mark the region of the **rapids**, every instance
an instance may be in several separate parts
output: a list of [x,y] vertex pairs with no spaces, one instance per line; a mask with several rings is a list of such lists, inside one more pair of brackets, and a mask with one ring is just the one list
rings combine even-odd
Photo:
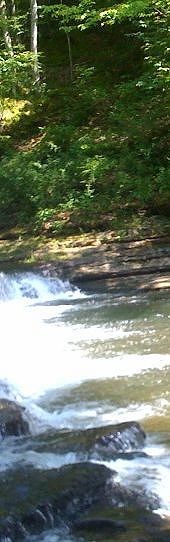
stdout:
[[[47,437],[48,431],[79,430],[131,420],[139,421],[146,431],[147,437],[145,449],[147,456],[131,459],[103,460],[105,464],[118,472],[118,479],[129,487],[158,495],[160,503],[157,511],[160,515],[170,516],[170,435],[169,431],[170,415],[170,315],[170,292],[161,292],[137,294],[124,288],[118,293],[102,284],[98,288],[93,285],[83,284],[83,290],[73,286],[67,281],[45,277],[37,273],[17,271],[13,273],[0,272],[0,317],[1,345],[0,380],[0,397],[14,399],[26,408],[26,414],[32,436],[18,444],[17,439],[8,439],[1,442],[1,472],[24,463],[40,469],[49,469],[80,460],[85,460],[86,456],[70,449],[56,450]],[[71,540],[68,533],[63,534],[55,530],[49,534],[31,539],[42,540],[47,542]]]

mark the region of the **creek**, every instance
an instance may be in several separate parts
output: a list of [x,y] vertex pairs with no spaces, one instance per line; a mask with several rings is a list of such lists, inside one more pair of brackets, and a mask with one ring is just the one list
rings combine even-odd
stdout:
[[[120,289],[115,291],[113,287],[100,281],[74,287],[67,281],[43,276],[38,273],[21,271],[10,272],[0,273],[0,318],[1,340],[0,385],[0,398],[8,398],[25,407],[25,415],[29,423],[30,435],[22,438],[7,437],[1,441],[1,450],[0,473],[5,474],[23,466],[44,471],[87,460],[89,456],[86,445],[78,446],[79,432],[129,421],[138,421],[146,433],[145,454],[135,455],[129,460],[128,454],[96,459],[117,472],[117,480],[126,487],[139,492],[151,493],[158,498],[158,503],[155,507],[155,512],[162,517],[170,518],[170,332],[170,290],[138,293],[128,288],[127,279]],[[36,541],[55,542],[76,541],[81,539],[55,527],[38,536],[31,535],[27,540]],[[62,438],[63,435],[74,435],[74,445],[70,438]],[[56,446],[56,435],[61,438]],[[95,459],[92,453],[90,461]]]

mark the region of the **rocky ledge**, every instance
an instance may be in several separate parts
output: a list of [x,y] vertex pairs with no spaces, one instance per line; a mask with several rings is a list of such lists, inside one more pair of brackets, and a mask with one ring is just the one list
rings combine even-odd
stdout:
[[87,244],[82,244],[81,239],[74,242],[72,246],[66,248],[59,258],[56,252],[56,259],[49,263],[39,265],[45,274],[56,275],[63,277],[77,284],[84,282],[95,282],[101,280],[105,281],[113,287],[118,288],[125,284],[130,288],[136,288],[142,290],[151,290],[166,289],[170,288],[170,239],[151,239],[131,240],[118,242],[113,240],[111,232],[106,232],[102,234],[98,234],[88,237]]

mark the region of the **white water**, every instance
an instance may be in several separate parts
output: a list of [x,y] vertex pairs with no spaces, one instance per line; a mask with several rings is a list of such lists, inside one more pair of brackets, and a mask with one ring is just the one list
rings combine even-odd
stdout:
[[[19,274],[8,277],[1,273],[0,279],[1,281],[0,325],[1,333],[1,357],[0,380],[7,381],[15,387],[18,392],[22,395],[30,397],[41,393],[51,388],[60,386],[75,380],[72,374],[71,361],[71,356],[68,364],[68,344],[71,337],[69,330],[60,325],[57,320],[63,311],[71,310],[73,301],[79,299],[83,296],[79,290],[71,288],[70,283],[59,280],[44,279],[43,277],[29,273],[23,275]],[[47,325],[53,317],[55,318],[55,324]],[[48,301],[51,305],[46,304]],[[55,301],[55,305],[51,304]]]
[[[166,304],[165,312],[158,307],[150,320],[147,312],[148,306],[145,298],[139,301],[134,295],[126,299],[122,296],[119,300],[99,295],[94,296],[83,293],[78,288],[74,288],[67,282],[45,278],[40,275],[31,273],[17,273],[12,275],[0,273],[0,328],[1,332],[0,355],[0,397],[14,398],[27,407],[27,415],[33,435],[41,433],[50,427],[54,429],[68,428],[73,429],[105,425],[133,419],[141,422],[149,418],[168,415],[170,405],[168,383],[165,374],[169,367],[170,358],[168,347],[164,349],[167,323],[170,314]],[[120,481],[133,487],[145,487],[145,491],[154,491],[160,498],[160,513],[170,514],[170,500],[166,481],[170,481],[170,464],[169,453],[166,443],[161,446],[156,442],[153,446],[152,435],[146,449],[152,460],[138,459],[130,462],[122,460],[108,464],[118,471]],[[15,444],[11,441],[6,454],[6,446],[4,441],[1,452],[1,470],[8,468],[10,464],[25,462],[40,468],[50,468],[77,461],[77,456],[73,453],[59,454],[52,452],[39,453],[29,449],[26,453],[21,445],[13,455]],[[163,392],[148,394],[142,400],[142,391],[145,386],[143,378],[147,375],[155,375],[152,382],[161,387],[164,377],[166,382]],[[125,304],[125,316],[115,320],[113,307],[118,307],[121,303]],[[139,321],[130,318],[130,310],[138,310],[139,302]],[[53,391],[55,399],[53,408],[48,398]],[[109,391],[109,379],[113,386],[113,398]],[[123,382],[125,391],[115,392]],[[129,394],[128,387],[132,383],[133,393]],[[108,394],[103,392],[105,380]],[[138,386],[141,393],[135,393]],[[142,321],[141,310],[145,314]],[[157,319],[160,323],[156,329]],[[107,311],[103,315],[106,305]]]
[[134,342],[135,335],[140,333],[129,328],[127,323],[122,321],[120,325],[108,325],[91,324],[89,316],[83,325],[79,323],[65,323],[61,317],[69,311],[76,311],[84,299],[93,304],[94,300],[86,296],[78,288],[72,288],[69,282],[63,282],[59,280],[46,279],[41,276],[30,273],[8,276],[1,272],[0,279],[0,294],[1,298],[0,307],[1,353],[0,379],[13,385],[22,396],[38,396],[48,390],[75,384],[85,380],[109,378],[136,374],[148,369],[156,368],[161,369],[169,364],[170,356],[150,353],[141,355],[116,351],[116,364],[113,358],[112,345],[110,351],[108,346],[104,357],[100,353],[94,356],[87,353],[87,346],[98,341],[98,349],[107,341],[115,342],[120,339],[129,337]]

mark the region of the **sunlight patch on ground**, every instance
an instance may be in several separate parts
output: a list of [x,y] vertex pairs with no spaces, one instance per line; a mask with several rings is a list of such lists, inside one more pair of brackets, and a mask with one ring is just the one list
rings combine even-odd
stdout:
[[[6,97],[1,105],[2,115],[2,121],[4,125],[8,125],[17,120],[21,117],[24,108],[29,105],[29,102],[25,100],[17,100],[8,98],[8,100]],[[3,100],[1,99],[0,99],[1,102]]]

